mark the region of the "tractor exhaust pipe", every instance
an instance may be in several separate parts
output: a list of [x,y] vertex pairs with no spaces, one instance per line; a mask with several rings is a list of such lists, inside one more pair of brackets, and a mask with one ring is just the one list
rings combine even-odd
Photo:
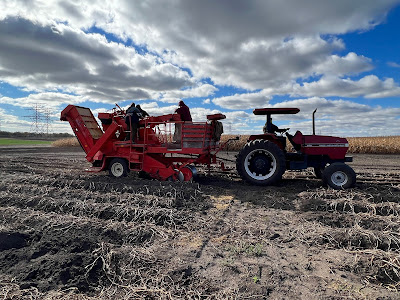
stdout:
[[317,110],[317,108],[316,108],[313,113],[312,119],[313,123],[313,135],[315,135],[315,114]]

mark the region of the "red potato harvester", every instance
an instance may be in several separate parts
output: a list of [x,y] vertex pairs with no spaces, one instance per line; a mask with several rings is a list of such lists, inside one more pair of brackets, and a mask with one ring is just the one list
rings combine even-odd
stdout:
[[[111,176],[118,177],[127,176],[129,171],[138,171],[158,180],[176,180],[185,181],[190,180],[198,173],[194,165],[218,165],[224,170],[224,162],[218,159],[216,155],[231,139],[222,144],[216,131],[221,125],[218,121],[226,118],[224,114],[207,115],[207,122],[182,122],[179,114],[172,114],[142,119],[139,123],[138,137],[135,143],[125,140],[128,132],[125,122],[125,110],[115,108],[111,113],[99,113],[98,117],[102,123],[102,129],[97,123],[90,109],[69,104],[61,113],[61,120],[69,122],[77,138],[86,154],[86,158],[92,165],[89,171],[97,172],[107,170]],[[237,155],[236,168],[240,176],[249,183],[259,185],[272,185],[280,181],[285,170],[302,170],[312,167],[317,178],[321,178],[323,182],[335,189],[341,189],[353,187],[356,180],[356,175],[353,169],[344,162],[352,162],[352,157],[345,157],[349,146],[347,139],[338,137],[315,135],[314,110],[313,117],[313,135],[303,135],[299,130],[293,136],[288,133],[288,129],[279,129],[272,122],[272,114],[295,114],[299,112],[299,108],[262,108],[253,110],[254,115],[266,115],[267,119],[263,134],[250,136],[247,143]],[[173,128],[175,124],[182,124],[182,135],[179,143],[173,142]],[[288,152],[286,148],[287,138],[297,152]]]
[[[214,136],[218,120],[227,118],[222,114],[207,115],[207,122],[202,123],[196,122],[182,122],[179,114],[172,114],[145,118],[139,121],[138,137],[135,143],[125,140],[128,133],[125,121],[125,110],[115,108],[111,113],[99,113],[98,117],[102,123],[102,129],[97,123],[90,109],[69,104],[61,113],[61,120],[69,122],[77,138],[86,154],[86,159],[93,165],[88,171],[96,172],[107,170],[112,177],[126,177],[129,171],[135,171],[144,173],[152,178],[163,180],[172,180],[189,181],[197,172],[194,164],[201,164],[209,167],[213,164],[218,164],[224,169],[223,162],[217,160],[216,154],[223,148],[224,144],[219,144],[219,137]],[[173,129],[175,124],[182,124],[182,131],[179,143],[173,142]]]

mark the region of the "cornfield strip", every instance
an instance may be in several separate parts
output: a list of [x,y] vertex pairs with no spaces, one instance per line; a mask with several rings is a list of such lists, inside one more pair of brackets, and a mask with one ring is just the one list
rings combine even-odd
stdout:
[[[378,154],[400,154],[400,136],[386,136],[381,137],[354,137],[348,138],[349,143],[350,147],[348,153]],[[238,140],[231,141],[227,147],[231,151],[240,151],[246,143],[249,137],[248,135],[241,135]],[[222,135],[221,142],[224,142],[231,138],[235,138],[235,135]],[[289,141],[287,141],[287,145],[289,145],[289,151],[293,151]]]

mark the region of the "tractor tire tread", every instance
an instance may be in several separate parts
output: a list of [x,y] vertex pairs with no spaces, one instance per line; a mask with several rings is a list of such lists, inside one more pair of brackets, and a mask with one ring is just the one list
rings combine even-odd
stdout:
[[[238,173],[242,179],[252,184],[266,186],[275,184],[279,182],[282,178],[282,176],[286,170],[286,161],[285,156],[282,150],[275,144],[269,141],[258,139],[251,141],[247,142],[238,155],[236,161],[236,168]],[[257,180],[249,176],[246,171],[244,165],[247,155],[253,151],[259,149],[268,150],[275,158],[277,162],[277,168],[274,174],[270,178],[263,180]]]

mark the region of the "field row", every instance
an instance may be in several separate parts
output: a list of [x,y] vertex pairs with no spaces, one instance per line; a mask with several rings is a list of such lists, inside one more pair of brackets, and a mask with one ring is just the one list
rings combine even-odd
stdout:
[[[67,300],[72,293],[78,293],[77,299],[144,298],[148,299],[203,298],[221,299],[246,297],[279,298],[283,295],[291,299],[312,298],[327,299],[348,297],[358,299],[375,299],[379,296],[396,295],[387,289],[400,289],[400,192],[398,164],[383,158],[361,160],[356,156],[355,166],[358,176],[358,183],[354,189],[338,191],[327,188],[309,171],[285,173],[283,181],[276,186],[265,187],[251,185],[235,177],[235,171],[219,173],[212,168],[211,176],[205,176],[206,170],[199,168],[201,175],[197,182],[164,182],[139,178],[133,171],[127,178],[114,179],[102,173],[85,173],[84,168],[88,165],[81,151],[70,152],[39,150],[33,153],[20,148],[17,154],[7,150],[0,158],[0,273],[0,296],[11,295],[50,299],[55,291]],[[219,154],[234,161],[234,153],[224,153]]]

